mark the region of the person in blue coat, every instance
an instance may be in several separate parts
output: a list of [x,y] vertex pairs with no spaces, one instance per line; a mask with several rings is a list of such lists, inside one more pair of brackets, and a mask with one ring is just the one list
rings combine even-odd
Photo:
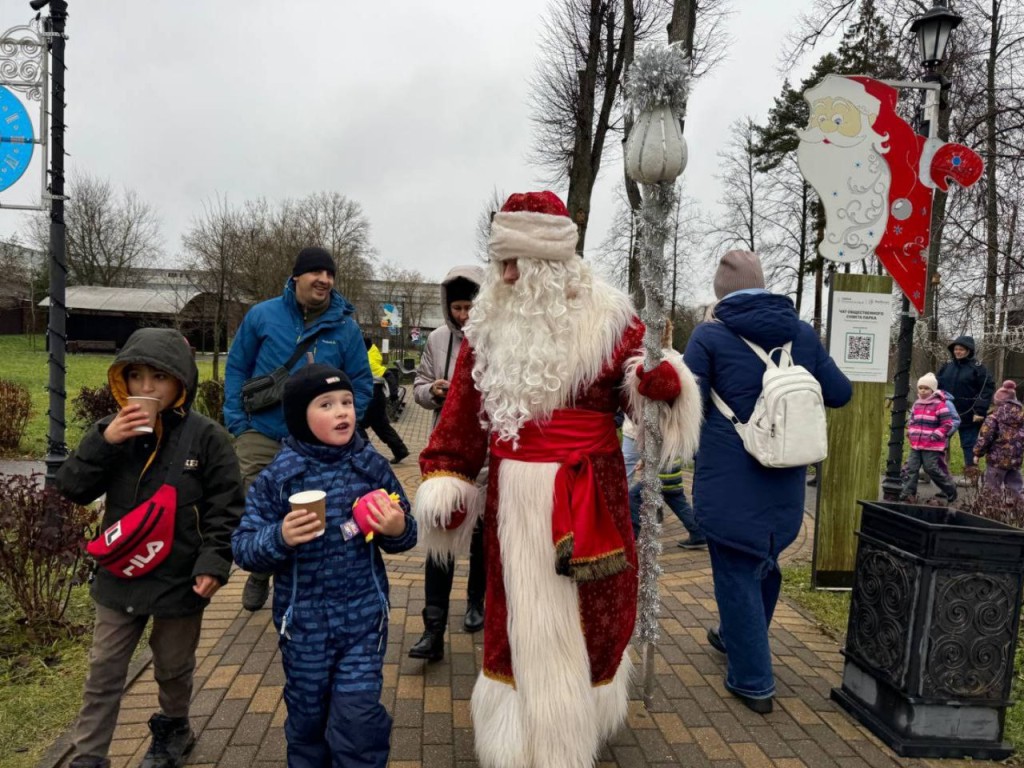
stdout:
[[[231,539],[234,559],[244,568],[275,573],[273,612],[285,674],[287,761],[289,768],[321,768],[329,765],[386,767],[392,720],[380,701],[383,661],[387,638],[389,585],[381,552],[403,552],[416,545],[417,529],[406,497],[388,462],[358,435],[351,383],[341,370],[313,363],[290,377],[284,391],[284,414],[290,434],[277,458],[254,480],[247,497],[245,517]],[[371,503],[370,542],[353,519],[353,505],[361,496],[381,488],[399,499]],[[326,526],[312,509],[290,509],[289,496],[308,489],[326,491]]]
[[791,341],[794,362],[805,367],[820,383],[825,405],[834,408],[846,404],[852,396],[852,386],[825,351],[812,327],[799,319],[790,298],[765,291],[762,268],[756,253],[732,250],[724,255],[715,275],[714,288],[718,302],[713,309],[713,319],[696,326],[683,356],[701,386],[705,416],[696,458],[693,491],[695,513],[701,530],[708,540],[720,626],[707,632],[710,645],[727,655],[726,688],[751,710],[763,714],[771,712],[775,686],[767,634],[782,583],[778,555],[796,539],[803,517],[805,468],[767,469],[746,451],[733,425],[713,404],[709,393],[713,388],[744,423],[748,420],[761,390],[765,365],[742,339],[746,338],[768,351]]
[[[324,248],[308,247],[299,251],[281,296],[257,304],[245,316],[235,336],[228,354],[225,371],[224,423],[235,439],[235,448],[245,489],[275,457],[288,431],[280,404],[249,414],[243,406],[241,391],[246,380],[267,374],[287,362],[301,342],[315,335],[315,340],[304,355],[292,367],[293,372],[306,364],[306,355],[312,354],[315,362],[331,365],[344,371],[351,381],[358,418],[363,419],[373,395],[373,380],[360,330],[353,316],[355,308],[334,290],[335,262]],[[255,573],[250,575],[243,590],[243,608],[252,611],[262,608],[269,594],[269,574]]]

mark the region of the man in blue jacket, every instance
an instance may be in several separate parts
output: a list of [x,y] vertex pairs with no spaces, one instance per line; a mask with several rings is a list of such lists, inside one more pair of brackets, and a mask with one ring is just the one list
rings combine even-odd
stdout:
[[[256,304],[245,316],[235,336],[227,358],[225,377],[224,422],[235,439],[235,449],[246,489],[260,472],[273,460],[288,433],[281,404],[248,414],[243,407],[241,392],[243,384],[250,378],[267,374],[287,362],[302,341],[316,335],[308,351],[316,362],[339,368],[347,374],[352,384],[357,417],[361,420],[372,397],[373,381],[360,330],[353,316],[354,307],[334,290],[335,262],[324,248],[308,247],[300,251],[281,296]],[[243,590],[243,607],[251,611],[262,609],[269,594],[270,574],[251,574]],[[292,366],[292,372],[306,364],[305,355]]]

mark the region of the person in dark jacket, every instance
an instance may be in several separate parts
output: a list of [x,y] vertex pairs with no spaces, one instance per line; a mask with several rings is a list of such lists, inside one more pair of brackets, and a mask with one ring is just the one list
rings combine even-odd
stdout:
[[976,347],[973,337],[964,335],[954,340],[948,347],[952,360],[944,365],[937,373],[939,388],[953,394],[954,403],[961,420],[958,432],[963,453],[965,469],[975,467],[976,461],[973,450],[983,422],[987,414],[995,388],[993,380],[986,367],[975,357]]
[[727,655],[726,688],[753,712],[770,713],[775,689],[768,634],[782,579],[778,563],[779,554],[796,539],[803,517],[805,467],[767,469],[746,451],[732,423],[714,406],[710,394],[713,388],[743,422],[748,421],[761,390],[765,365],[742,339],[746,338],[768,351],[791,341],[793,362],[805,367],[820,383],[826,407],[841,407],[852,397],[852,385],[829,357],[811,326],[800,320],[789,298],[764,291],[764,278],[757,254],[733,250],[723,256],[713,282],[717,299],[712,320],[699,324],[692,334],[684,354],[685,362],[698,379],[703,397],[705,418],[695,463],[693,494],[696,519],[708,541],[720,626],[707,632],[710,645]]
[[[96,605],[95,627],[82,708],[74,730],[73,768],[101,768],[109,765],[107,754],[117,720],[129,662],[147,624],[152,623],[150,639],[160,712],[148,719],[153,740],[142,764],[145,768],[177,768],[195,742],[188,716],[203,611],[213,594],[228,580],[231,563],[230,538],[244,507],[238,464],[227,432],[218,424],[193,410],[188,418],[198,422],[181,476],[176,483],[177,501],[171,552],[155,569],[136,578],[120,578],[99,567],[92,582],[91,595]],[[105,531],[153,495],[165,480],[196,391],[198,374],[188,342],[173,329],[145,328],[131,335],[108,371],[108,382],[121,411],[100,420],[88,431],[57,473],[56,487],[75,503],[87,504],[106,494],[101,531]],[[160,398],[160,409],[152,432],[136,431],[148,423],[148,416],[126,398],[130,395]]]
[[[326,766],[359,766],[383,768],[387,765],[392,721],[380,700],[383,662],[387,639],[389,585],[381,552],[403,552],[416,545],[417,528],[403,490],[387,461],[358,435],[351,382],[340,369],[313,363],[292,375],[285,386],[283,406],[289,433],[281,452],[253,483],[247,496],[245,515],[231,542],[236,560],[243,568],[274,573],[273,619],[277,628],[285,678],[287,761],[289,768],[322,768]],[[353,504],[363,495],[382,489],[396,498],[371,502],[371,541],[353,523]],[[311,509],[290,509],[289,496],[304,490],[326,491],[326,528]]]
[[[319,247],[305,247],[297,254],[291,276],[286,283],[281,296],[259,303],[247,312],[231,344],[225,368],[224,423],[235,438],[235,448],[246,488],[277,454],[288,432],[281,407],[277,405],[254,413],[247,413],[243,407],[241,391],[246,380],[269,373],[289,360],[299,343],[316,336],[307,352],[317,362],[334,366],[346,372],[353,386],[357,418],[363,418],[373,395],[373,381],[361,333],[353,316],[355,308],[334,289],[336,266],[331,254]],[[266,604],[271,580],[268,574],[253,573],[248,576],[241,599],[246,610],[257,611]],[[305,356],[292,365],[293,372],[306,364]]]

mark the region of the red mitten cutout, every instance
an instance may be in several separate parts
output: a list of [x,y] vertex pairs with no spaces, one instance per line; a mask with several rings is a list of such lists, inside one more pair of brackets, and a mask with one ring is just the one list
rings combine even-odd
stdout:
[[638,383],[638,392],[643,396],[653,400],[671,402],[681,394],[681,384],[678,373],[669,361],[664,360],[653,369],[645,372],[642,365],[638,366],[636,372]]

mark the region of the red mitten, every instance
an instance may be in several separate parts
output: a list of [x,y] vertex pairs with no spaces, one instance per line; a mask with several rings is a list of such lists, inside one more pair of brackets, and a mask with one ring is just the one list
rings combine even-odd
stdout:
[[638,392],[643,396],[652,400],[670,402],[676,399],[681,394],[681,384],[678,373],[669,361],[664,360],[650,371],[644,371],[642,364],[637,366],[636,373],[638,384]]
[[451,515],[449,522],[445,526],[445,530],[453,530],[458,528],[466,520],[467,514],[464,508],[461,507],[454,510]]

